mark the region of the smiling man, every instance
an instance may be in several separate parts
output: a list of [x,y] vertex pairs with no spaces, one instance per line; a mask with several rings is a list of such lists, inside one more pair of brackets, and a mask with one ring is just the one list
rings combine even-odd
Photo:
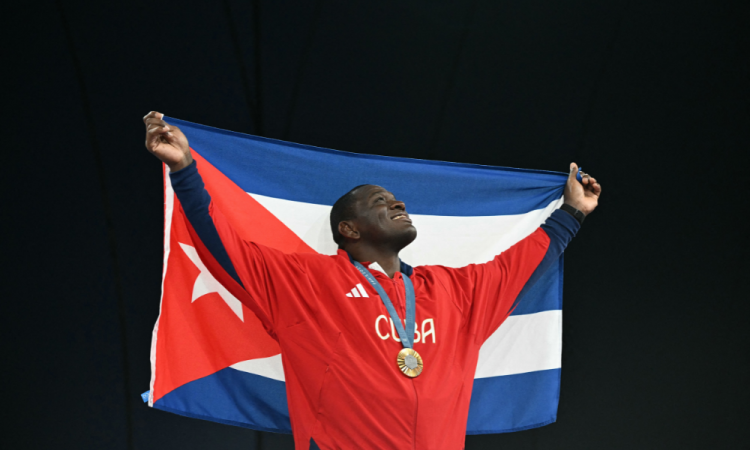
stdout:
[[439,266],[410,267],[399,259],[399,252],[418,236],[407,212],[407,206],[382,186],[360,185],[342,196],[332,207],[330,219],[333,237],[339,248],[335,255],[284,253],[256,243],[244,241],[236,234],[206,191],[183,132],[163,121],[163,114],[152,112],[145,117],[147,149],[170,167],[171,183],[190,223],[208,251],[224,272],[215,277],[247,293],[243,304],[252,310],[281,348],[292,428],[297,448],[359,448],[462,449],[479,348],[513,311],[524,293],[558,258],[579,228],[584,217],[596,208],[602,187],[587,174],[580,183],[576,180],[577,168],[573,163],[565,190],[565,204],[538,229],[485,264],[474,264],[458,269]]

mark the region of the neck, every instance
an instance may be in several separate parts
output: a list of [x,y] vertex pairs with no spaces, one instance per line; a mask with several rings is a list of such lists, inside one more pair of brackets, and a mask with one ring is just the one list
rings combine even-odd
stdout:
[[369,261],[370,262],[376,262],[381,266],[388,276],[389,278],[393,278],[394,274],[400,271],[400,260],[398,256],[398,252],[381,248],[377,248],[361,245],[363,246],[351,246],[354,248],[347,248],[345,249],[351,256],[355,260],[359,262]]

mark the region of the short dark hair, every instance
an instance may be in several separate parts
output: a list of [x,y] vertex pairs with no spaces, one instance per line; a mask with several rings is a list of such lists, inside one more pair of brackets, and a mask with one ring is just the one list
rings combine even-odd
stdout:
[[338,230],[339,223],[342,221],[349,220],[356,218],[356,204],[357,198],[354,191],[368,184],[364,184],[355,187],[338,199],[334,204],[330,213],[330,223],[334,241],[340,246],[343,241],[343,237]]

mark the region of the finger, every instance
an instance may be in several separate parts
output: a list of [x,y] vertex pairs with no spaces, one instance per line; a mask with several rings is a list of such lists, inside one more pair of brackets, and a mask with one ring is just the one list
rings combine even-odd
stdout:
[[148,120],[146,124],[147,130],[154,128],[159,128],[163,131],[171,131],[178,128],[177,127],[171,126],[167,123],[161,119],[157,119],[153,118]]
[[163,116],[163,114],[159,112],[155,111],[151,111],[143,117],[144,122],[145,121],[150,118],[162,118]]
[[149,119],[145,124],[147,130],[151,129],[155,127],[162,128],[168,128],[169,126],[167,123],[159,119]]
[[162,117],[151,117],[144,119],[144,123],[149,124],[153,124],[151,123],[158,124],[167,124],[163,119],[163,115],[160,116]]
[[159,133],[153,132],[147,132],[146,139],[146,146],[149,151],[154,151],[161,141],[163,136]]
[[594,194],[592,195],[598,196],[601,191],[601,185],[592,178],[589,178],[589,183],[585,186],[584,187],[586,194],[589,195]]
[[153,150],[160,142],[164,142],[168,141],[167,138],[170,132],[163,127],[153,125],[147,130],[146,137],[146,145],[149,150]]
[[167,126],[161,130],[162,132],[162,136],[166,138],[168,143],[172,144],[178,142],[178,136],[174,133],[176,132],[180,132],[179,128],[175,126]]
[[583,179],[584,183],[584,188],[589,191],[591,191],[594,189],[594,185],[597,183],[596,179],[592,177],[588,174],[586,174]]
[[167,126],[163,126],[156,124],[152,124],[147,127],[147,134],[160,134],[158,135],[164,134],[172,130]]
[[576,163],[572,162],[570,165],[570,171],[568,181],[570,183],[576,180],[576,176],[578,172],[578,167]]
[[164,127],[169,125],[163,120],[164,114],[156,111],[153,111],[142,118],[148,129],[148,125],[153,123],[162,124]]

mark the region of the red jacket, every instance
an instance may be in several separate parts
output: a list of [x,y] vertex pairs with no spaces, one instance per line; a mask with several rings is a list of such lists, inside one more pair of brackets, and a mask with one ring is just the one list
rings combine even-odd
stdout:
[[[220,264],[207,264],[217,278],[255,313],[281,347],[291,422],[296,448],[308,449],[312,440],[321,448],[463,449],[469,405],[480,345],[509,317],[523,288],[555,260],[579,227],[573,216],[558,210],[539,229],[487,263],[457,269],[438,266],[403,267],[410,276],[416,293],[416,325],[414,349],[423,357],[424,371],[416,378],[407,378],[399,369],[395,360],[402,347],[379,295],[351,263],[346,252],[339,250],[337,255],[290,254],[240,239],[209,197],[194,165],[171,175],[173,187],[196,233],[206,247],[199,248],[202,259],[213,258]],[[402,320],[405,315],[404,285],[401,272],[391,279],[374,264],[368,267],[391,299]]]

